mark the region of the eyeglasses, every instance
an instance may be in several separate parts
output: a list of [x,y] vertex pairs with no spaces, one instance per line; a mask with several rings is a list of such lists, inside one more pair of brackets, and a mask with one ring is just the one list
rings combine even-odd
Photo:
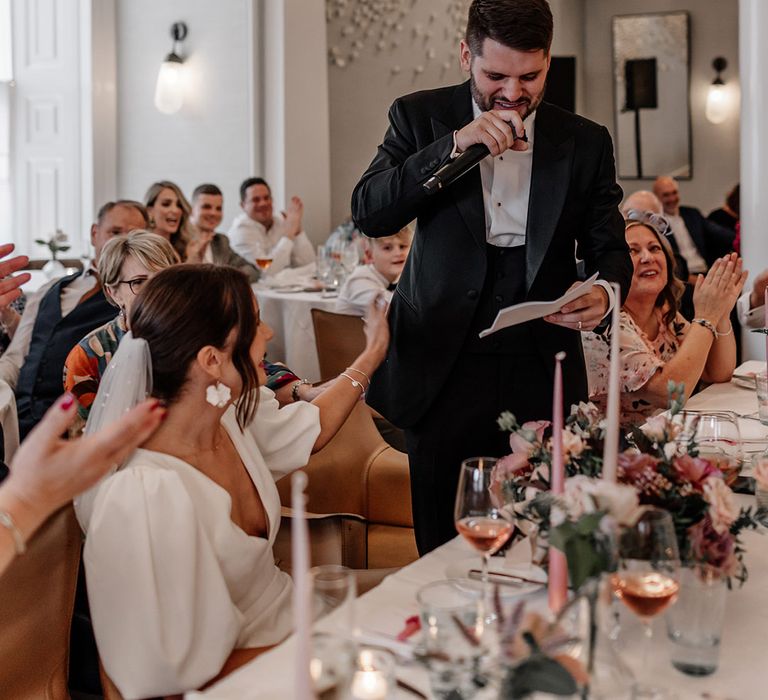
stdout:
[[649,226],[660,236],[670,237],[673,233],[672,226],[666,217],[653,212],[634,209],[630,209],[627,213],[625,219],[626,223],[634,222]]
[[129,286],[131,292],[135,295],[139,293],[142,287],[147,281],[148,277],[138,277],[128,280],[118,280],[117,285],[126,284]]

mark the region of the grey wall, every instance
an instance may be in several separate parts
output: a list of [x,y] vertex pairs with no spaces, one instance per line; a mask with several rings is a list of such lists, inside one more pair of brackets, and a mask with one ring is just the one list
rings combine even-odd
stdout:
[[[738,0],[722,0],[716,3],[709,0],[680,0],[672,4],[669,0],[586,0],[585,7],[585,99],[583,109],[584,115],[604,124],[614,133],[612,70],[611,19],[612,15],[683,10],[690,12],[691,43],[690,86],[693,168],[693,180],[679,182],[683,203],[699,207],[706,213],[722,204],[726,192],[739,180],[738,55]],[[704,117],[707,90],[714,77],[710,62],[717,55],[723,55],[729,63],[724,78],[732,91],[733,109],[728,119],[720,125],[710,124]],[[627,180],[620,182],[626,193],[651,187],[652,180]]]
[[[118,192],[120,196],[142,199],[149,184],[155,180],[168,179],[176,181],[188,196],[197,184],[208,181],[218,184],[225,194],[225,227],[239,210],[237,192],[239,184],[249,173],[252,151],[251,108],[249,92],[249,0],[230,0],[212,5],[208,0],[118,0],[117,9],[118,79]],[[189,32],[183,51],[189,56],[187,63],[189,80],[184,105],[178,113],[171,115],[160,114],[154,106],[154,91],[160,62],[171,49],[170,26],[181,19],[188,24]]]

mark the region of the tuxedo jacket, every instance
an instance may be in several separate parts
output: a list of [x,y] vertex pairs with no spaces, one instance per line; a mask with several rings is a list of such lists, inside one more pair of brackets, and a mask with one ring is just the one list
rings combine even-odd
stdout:
[[[426,413],[458,358],[477,306],[487,267],[485,215],[479,167],[435,195],[426,195],[421,184],[451,157],[453,132],[473,120],[469,82],[460,85],[416,93],[397,99],[388,112],[390,124],[376,155],[353,192],[352,211],[357,226],[369,237],[389,236],[416,218],[417,225],[412,247],[389,310],[392,337],[387,358],[374,376],[367,401],[400,428],[412,427]],[[599,270],[601,278],[619,283],[625,296],[633,275],[622,220],[618,207],[623,194],[616,182],[612,143],[606,128],[543,102],[537,110],[526,238],[525,297],[529,300],[550,300],[559,297],[577,279],[576,256],[583,260],[587,275]],[[535,320],[532,334],[553,375],[554,353],[565,349],[564,392],[566,402],[586,397],[586,382],[580,333]],[[551,380],[548,386],[520,387],[520,391],[551,391]]]
[[701,211],[693,207],[679,206],[679,212],[694,243],[709,267],[714,263],[716,259],[733,251],[733,241],[735,237],[735,231],[723,227],[712,221],[705,219]]

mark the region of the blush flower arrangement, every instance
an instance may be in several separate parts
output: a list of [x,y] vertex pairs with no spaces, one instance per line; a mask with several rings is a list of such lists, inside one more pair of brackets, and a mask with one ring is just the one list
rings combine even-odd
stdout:
[[492,487],[497,499],[508,504],[519,518],[532,524],[539,533],[567,556],[572,585],[577,588],[586,580],[610,568],[611,533],[620,525],[631,525],[638,516],[638,506],[650,505],[669,511],[675,524],[681,556],[687,564],[709,566],[721,575],[742,584],[748,579],[743,547],[739,535],[744,529],[755,529],[768,520],[766,508],[739,508],[734,495],[717,463],[701,456],[695,438],[682,435],[680,419],[682,386],[669,382],[669,412],[651,418],[641,427],[633,427],[625,438],[618,456],[617,485],[601,480],[605,421],[592,403],[574,405],[563,427],[563,451],[566,476],[564,496],[556,498],[550,494],[551,426],[546,420],[519,424],[511,413],[503,413],[498,420],[500,428],[510,432],[511,454],[498,461]]

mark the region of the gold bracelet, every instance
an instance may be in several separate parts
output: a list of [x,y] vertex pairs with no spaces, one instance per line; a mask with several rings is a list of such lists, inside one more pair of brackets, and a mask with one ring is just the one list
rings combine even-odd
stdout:
[[363,387],[362,383],[358,381],[345,372],[342,372],[339,376],[345,377],[351,382],[353,387],[361,389],[361,395],[365,395],[365,387]]
[[367,381],[370,386],[371,381],[370,377],[364,372],[354,367],[347,367],[346,369],[350,371],[354,371],[366,378]]
[[16,525],[12,517],[8,512],[0,510],[0,525],[7,529],[11,535],[14,542],[16,554],[19,555],[26,553],[26,545],[22,534]]

